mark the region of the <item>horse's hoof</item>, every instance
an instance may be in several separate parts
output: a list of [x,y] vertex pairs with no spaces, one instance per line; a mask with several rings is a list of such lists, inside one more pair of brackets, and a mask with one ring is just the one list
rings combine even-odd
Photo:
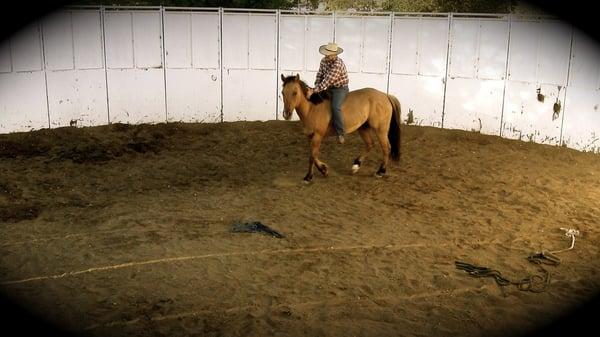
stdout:
[[356,164],[355,164],[353,165],[352,166],[352,174],[356,174],[360,168],[360,166]]
[[302,183],[305,185],[307,185],[311,184],[312,181],[304,179],[303,178]]
[[306,184],[307,184],[311,183],[313,178],[313,174],[308,174],[303,178],[303,182]]
[[327,165],[323,164],[322,166],[318,168],[320,172],[321,172],[324,177],[328,177],[329,174]]
[[386,169],[383,165],[382,163],[382,167],[381,165],[378,171],[377,171],[375,175],[380,178],[385,176],[386,174]]

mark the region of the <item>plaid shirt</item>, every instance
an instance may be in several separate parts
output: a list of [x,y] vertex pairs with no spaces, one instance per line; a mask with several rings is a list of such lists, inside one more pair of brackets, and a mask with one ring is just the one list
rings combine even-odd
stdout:
[[316,76],[314,92],[319,92],[325,90],[331,86],[340,87],[347,86],[349,82],[347,71],[344,62],[338,57],[332,61],[329,61],[325,56],[321,61],[319,70]]

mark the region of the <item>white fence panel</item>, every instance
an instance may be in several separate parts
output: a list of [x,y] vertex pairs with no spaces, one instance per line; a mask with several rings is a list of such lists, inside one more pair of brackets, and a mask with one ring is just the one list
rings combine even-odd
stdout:
[[108,122],[108,110],[106,95],[106,81],[103,66],[102,30],[99,11],[86,12],[78,11],[59,11],[44,19],[43,23],[44,51],[46,67],[46,78],[48,106],[48,115],[50,127],[61,127],[73,125],[82,126],[89,126],[102,125]]
[[394,74],[390,76],[389,93],[397,97],[401,104],[401,117],[404,122],[418,125],[440,127],[442,126],[442,120],[444,85],[443,78],[439,77]]
[[43,72],[37,71],[33,72],[17,72],[0,74],[0,133],[19,132],[29,131],[48,127],[48,116],[45,81]]
[[364,22],[364,34],[363,38],[364,42],[363,54],[361,68],[361,72],[366,73],[387,74],[388,69],[390,28],[391,22],[389,17],[367,17]]
[[191,68],[193,63],[192,58],[192,44],[191,13],[176,13],[166,12],[164,16],[165,48],[166,52],[166,65],[168,69],[187,69]]
[[568,103],[568,109],[565,113],[563,127],[563,141],[566,146],[579,150],[600,153],[600,91],[587,89],[575,88],[569,88],[566,95],[566,99]]
[[220,51],[219,28],[220,14],[216,12],[165,12],[165,33],[166,55],[167,118],[167,122],[221,122],[221,97],[219,55]]
[[[543,84],[538,86],[540,90],[540,95],[532,84],[524,82],[508,81],[505,96],[505,106],[502,125],[502,136],[507,138],[555,145],[559,145],[560,137],[562,107],[565,97],[565,90],[552,85]],[[555,105],[558,101],[560,108],[555,112]]]
[[223,13],[223,96],[229,98],[223,101],[223,121],[254,120],[268,120],[275,119],[276,115],[277,93],[273,91],[278,87],[276,82],[278,78],[275,59],[277,40],[277,15],[268,13]]
[[[227,100],[223,102],[223,121],[242,121],[271,120],[275,119],[275,102],[276,96],[274,92],[275,86],[274,81],[275,71],[253,70],[241,70],[231,69],[224,77],[223,89],[224,95],[230,96]],[[265,83],[269,83],[268,87]],[[231,97],[233,93],[236,95]]]
[[349,75],[349,84],[350,90],[353,90],[365,87],[371,87],[383,91],[387,91],[387,77],[390,23],[390,17],[337,17],[336,22],[335,40],[337,44],[341,46],[345,51],[338,56],[345,62]]
[[539,44],[538,59],[538,77],[537,82],[545,84],[553,84],[562,86],[566,86],[569,66],[570,51],[571,45],[572,31],[570,26],[560,21],[551,20],[542,22],[539,24],[542,32]]
[[464,18],[459,19],[454,19],[452,23],[450,58],[450,65],[449,74],[450,78],[476,78],[477,72],[477,63],[479,44],[479,20],[475,20]]
[[4,41],[0,41],[0,73],[8,73],[12,72],[12,61],[10,45],[9,39]]
[[445,76],[446,68],[448,41],[448,18],[425,18],[403,17],[396,17],[394,20],[393,33],[391,63],[391,74],[434,76]]
[[249,17],[249,38],[248,59],[249,69],[258,70],[275,70],[276,68],[277,31],[276,15],[265,15],[251,14]]
[[219,37],[220,31],[220,17],[218,12],[213,12],[211,13],[193,13],[191,17],[192,45],[193,67],[200,69],[218,69],[220,66],[220,41]]
[[569,79],[569,86],[566,91],[565,106],[562,134],[562,139],[566,146],[585,151],[600,152],[600,48],[598,44],[583,32],[576,30],[573,37],[573,47]]
[[508,79],[514,81],[529,82],[533,82],[537,81],[537,77],[538,65],[537,61],[538,57],[538,47],[541,33],[539,25],[537,21],[511,21],[511,30],[510,45]]
[[162,43],[161,20],[161,12],[132,12],[133,35],[134,59],[136,68],[162,68]]
[[167,86],[168,90],[167,101],[168,112],[167,117],[167,122],[221,122],[221,110],[220,87],[219,80],[220,74],[218,70],[206,69],[167,69]]
[[162,66],[162,46],[161,17],[158,11],[123,11],[111,12],[106,11],[105,16],[106,47],[107,67],[108,103],[110,122],[129,123],[135,124],[144,123],[158,123],[166,121],[165,100],[165,78]]
[[75,69],[100,69],[104,67],[104,59],[102,27],[101,17],[99,11],[85,11],[72,11],[72,16],[74,48]]
[[[406,18],[395,18],[393,25],[392,57],[391,74],[417,75],[419,71],[418,69],[419,59],[419,44],[421,21],[419,18],[408,17]],[[444,47],[444,51],[447,49],[447,43]]]
[[420,23],[419,40],[420,42],[418,52],[418,70],[417,74],[423,76],[434,76],[440,78],[446,76],[446,68],[448,49],[448,29],[449,27],[447,18],[422,18]]
[[555,145],[560,144],[560,135],[562,124],[562,117],[568,68],[571,43],[571,28],[558,21],[532,21],[516,20],[511,23],[511,34],[509,60],[509,74],[505,92],[503,118],[500,134],[504,137]]
[[487,20],[481,20],[480,25],[479,48],[477,64],[477,78],[493,80],[494,79],[506,79],[506,72],[508,45],[509,27],[508,20],[495,20],[489,19]]
[[48,127],[48,114],[45,77],[43,70],[41,36],[38,23],[32,23],[18,32],[1,46],[6,49],[3,53],[3,71],[0,75],[0,133],[27,131]]
[[46,69],[51,70],[69,70],[74,69],[74,59],[73,38],[71,13],[67,11],[54,12],[42,21],[43,28],[44,50]]
[[573,38],[571,63],[569,75],[569,87],[586,88],[584,89],[596,90],[600,89],[600,44],[581,31],[575,29]]
[[161,123],[166,121],[164,83],[164,74],[162,69],[109,69],[107,73],[108,81],[108,87],[110,120],[111,123],[128,123],[132,124],[149,123]]
[[549,144],[563,144],[582,150],[598,151],[598,114],[600,83],[600,49],[596,43],[563,22],[549,18],[459,14],[451,15],[370,14],[366,15],[344,13],[300,14],[289,12],[204,9],[177,10],[156,8],[63,9],[29,25],[0,45],[0,122],[2,132],[71,125],[99,125],[107,122],[150,123],[169,121],[204,122],[277,119],[281,103],[281,75],[297,74],[312,87],[322,56],[318,51],[320,45],[335,41],[346,51],[341,55],[349,70],[350,90],[369,86],[394,94],[401,102],[404,121],[420,125],[456,128]]
[[504,81],[490,80],[485,80],[462,78],[448,79],[446,91],[446,100],[443,128],[459,129],[478,132],[495,135],[499,135],[499,126],[501,122],[502,110],[502,96],[504,85]]
[[279,39],[280,49],[280,69],[284,69],[290,71],[303,71],[305,68],[305,62],[306,28],[305,26],[306,16],[300,16],[280,15],[280,35]]
[[94,126],[107,124],[108,120],[105,79],[105,74],[103,69],[90,69],[86,70],[54,71],[47,73],[48,98],[50,125],[52,127],[60,127],[69,126],[73,124],[77,126]]
[[132,12],[111,12],[107,11],[104,16],[105,24],[104,22],[105,29],[106,61],[108,69],[120,69],[133,68],[134,66],[133,51],[133,41]]
[[441,127],[444,102],[444,95],[448,40],[448,18],[435,18],[395,17],[393,25],[391,67],[389,78],[389,93],[394,95],[400,100],[402,111],[402,120],[419,125]]
[[508,20],[486,18],[474,20],[465,18],[453,20],[450,45],[451,46],[449,63],[450,67],[449,71],[450,77],[447,82],[445,109],[443,120],[443,127],[476,131],[481,133],[498,135],[502,117],[503,96],[505,84],[504,79],[506,71],[506,59],[508,44]]
[[349,81],[349,89],[350,91],[368,87],[376,89],[386,93],[387,89],[387,74],[365,73],[348,73]]
[[43,69],[42,58],[42,53],[40,39],[40,32],[37,22],[24,28],[13,36],[10,40],[10,44],[12,55],[13,71],[20,72],[25,72],[40,71]]
[[249,67],[248,61],[249,41],[249,26],[250,16],[246,13],[227,13],[223,15],[223,66],[227,69],[248,69]]

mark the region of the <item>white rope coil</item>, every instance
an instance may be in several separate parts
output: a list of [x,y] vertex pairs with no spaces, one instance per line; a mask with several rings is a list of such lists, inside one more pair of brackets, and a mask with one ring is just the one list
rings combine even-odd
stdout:
[[565,231],[565,236],[570,237],[571,237],[572,241],[571,242],[571,246],[568,248],[556,251],[555,251],[549,252],[553,254],[570,250],[574,248],[575,240],[575,236],[577,236],[581,233],[577,230],[575,229],[559,228],[564,231]]

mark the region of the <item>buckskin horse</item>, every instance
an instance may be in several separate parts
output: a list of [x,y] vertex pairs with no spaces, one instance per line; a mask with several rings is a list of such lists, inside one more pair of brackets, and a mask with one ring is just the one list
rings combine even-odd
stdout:
[[[361,137],[365,143],[365,147],[354,161],[352,168],[352,174],[356,173],[374,144],[371,134],[372,129],[380,143],[384,159],[375,175],[380,178],[385,175],[389,160],[400,161],[400,117],[401,107],[397,98],[372,88],[365,88],[349,92],[342,105],[345,133],[348,134],[358,130]],[[308,172],[304,178],[304,182],[311,182],[313,178],[313,164],[326,178],[328,174],[328,166],[318,158],[320,145],[325,137],[336,135],[332,122],[330,99],[323,99],[317,94],[307,97],[309,87],[298,75],[285,77],[282,73],[281,78],[283,82],[282,93],[284,105],[283,116],[286,120],[291,119],[294,109],[297,113],[303,126],[303,133],[310,138],[310,155]]]

